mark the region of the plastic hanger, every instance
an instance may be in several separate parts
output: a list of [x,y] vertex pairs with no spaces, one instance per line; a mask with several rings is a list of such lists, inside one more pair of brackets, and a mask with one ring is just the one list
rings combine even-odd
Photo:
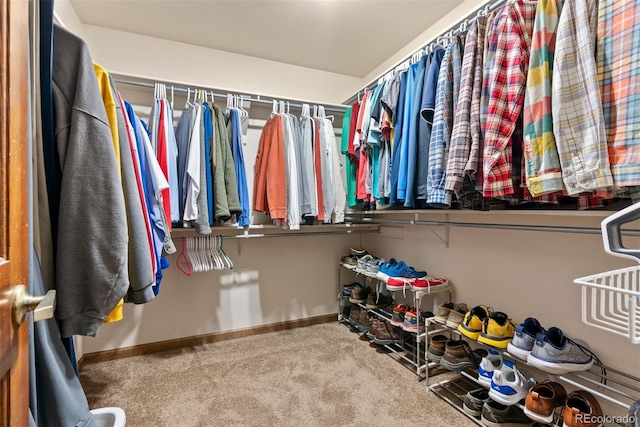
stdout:
[[180,271],[187,276],[191,276],[193,271],[192,267],[186,255],[186,238],[182,236],[182,245],[181,252],[177,260],[177,266]]

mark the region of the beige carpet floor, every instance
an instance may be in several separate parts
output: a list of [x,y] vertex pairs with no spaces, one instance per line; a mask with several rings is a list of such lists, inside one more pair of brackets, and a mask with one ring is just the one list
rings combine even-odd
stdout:
[[80,375],[91,408],[114,406],[123,408],[127,418],[127,427],[192,426],[204,427],[218,426],[403,426],[463,427],[476,425],[425,388],[425,380],[418,382],[414,374],[378,347],[339,323],[330,323],[237,339],[219,343],[123,359],[85,366]]

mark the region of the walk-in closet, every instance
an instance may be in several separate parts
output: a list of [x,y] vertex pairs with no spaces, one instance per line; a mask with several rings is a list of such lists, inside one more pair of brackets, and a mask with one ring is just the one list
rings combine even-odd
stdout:
[[417,426],[470,426],[639,427],[640,418],[640,2],[633,0],[217,0],[209,1],[3,0],[0,15],[0,189],[0,427]]

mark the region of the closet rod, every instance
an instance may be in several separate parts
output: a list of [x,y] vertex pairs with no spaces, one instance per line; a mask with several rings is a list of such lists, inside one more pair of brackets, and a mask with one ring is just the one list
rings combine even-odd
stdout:
[[243,234],[232,236],[224,236],[223,234],[223,239],[240,239],[259,238],[282,237],[296,237],[305,236],[328,235],[344,235],[366,233],[379,233],[379,230],[344,230],[340,231],[333,231],[311,232],[291,232],[260,234]]
[[[411,225],[442,226],[478,228],[529,231],[558,232],[584,234],[602,234],[601,228],[559,226],[520,225],[514,224],[471,223],[448,221],[435,221],[413,220],[370,218],[347,217],[344,219],[356,223],[385,223]],[[640,230],[621,230],[622,235],[633,236],[640,236]]]
[[[259,96],[255,97],[246,96],[242,95],[244,100],[254,103],[258,103],[272,105],[272,101],[286,101],[288,107],[302,108],[302,103],[291,103],[285,99]],[[146,82],[122,79],[115,76],[114,80],[116,83],[149,88],[154,88],[156,84]],[[344,113],[347,107],[325,106],[325,111],[328,112]],[[186,94],[188,93],[188,89],[184,87],[180,87],[172,84],[164,84],[169,88],[173,87],[173,91]],[[218,97],[225,100],[228,94],[235,94],[233,93],[219,93],[213,92],[214,97]],[[308,105],[325,105],[320,103],[315,103],[309,102]],[[198,87],[194,88],[188,88],[193,92],[194,89],[201,89],[203,88]],[[209,93],[211,93],[211,90],[207,89],[203,89]]]
[[430,45],[437,44],[438,39],[443,36],[452,36],[461,33],[465,24],[476,18],[481,11],[488,13],[497,9],[503,5],[508,0],[498,0],[491,4],[485,4],[454,24],[450,26],[438,36],[426,43],[412,54],[404,58],[382,74],[377,78],[359,90],[356,94],[352,96],[343,103],[351,105],[359,96],[359,94],[365,90],[372,90],[379,83],[382,78],[394,70],[397,71],[401,66],[412,58],[415,54],[420,52],[429,47]]

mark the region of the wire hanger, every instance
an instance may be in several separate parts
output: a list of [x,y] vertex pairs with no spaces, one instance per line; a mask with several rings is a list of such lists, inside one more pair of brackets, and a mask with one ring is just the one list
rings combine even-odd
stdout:
[[177,266],[180,271],[184,274],[190,277],[192,274],[193,270],[185,251],[186,249],[186,238],[182,236],[182,247],[181,252],[177,260]]

